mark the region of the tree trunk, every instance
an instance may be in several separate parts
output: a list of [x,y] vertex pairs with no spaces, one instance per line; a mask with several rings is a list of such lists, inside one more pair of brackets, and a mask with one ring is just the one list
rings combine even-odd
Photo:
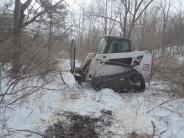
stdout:
[[105,3],[105,15],[104,24],[105,22],[104,30],[104,34],[106,37],[107,33],[107,14],[108,10],[107,12],[108,8],[107,10],[108,6],[108,0],[106,0]]
[[13,44],[14,46],[12,52],[12,72],[11,77],[14,79],[18,79],[19,74],[21,66],[20,62],[21,52],[21,43],[22,27],[22,23],[21,18],[23,18],[21,14],[21,4],[20,0],[15,0],[14,18],[14,28],[13,33],[14,35],[13,40]]

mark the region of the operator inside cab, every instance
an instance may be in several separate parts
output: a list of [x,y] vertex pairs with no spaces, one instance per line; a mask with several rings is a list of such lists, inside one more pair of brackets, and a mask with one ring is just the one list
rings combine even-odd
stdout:
[[109,36],[104,36],[106,37],[102,37],[99,45],[97,50],[97,54],[103,54],[118,53],[131,52],[131,45],[130,40],[126,39],[120,38]]

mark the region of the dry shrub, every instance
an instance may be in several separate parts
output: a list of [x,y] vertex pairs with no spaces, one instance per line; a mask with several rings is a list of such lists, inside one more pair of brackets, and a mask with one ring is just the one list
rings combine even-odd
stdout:
[[49,41],[45,38],[40,36],[35,38],[36,37],[29,35],[25,34],[22,38],[22,42],[21,43],[22,45],[20,53],[21,53],[19,62],[21,65],[20,72],[18,72],[18,78],[14,79],[13,80],[11,76],[12,64],[13,63],[11,55],[16,50],[14,47],[12,43],[12,39],[9,39],[0,44],[0,50],[1,59],[0,64],[0,91],[1,89],[0,98],[0,103],[1,107],[0,110],[8,107],[9,106],[15,106],[19,103],[26,102],[29,96],[34,93],[44,89],[45,86],[54,81],[56,75],[58,75],[58,72],[57,57],[62,49],[63,43],[60,42],[60,45],[54,43],[58,41],[54,41],[53,41],[52,45],[47,45]]
[[[64,38],[60,40],[49,40],[43,35],[33,35],[24,33],[21,39],[21,43],[22,45],[20,49],[19,48],[21,54],[20,61],[19,61],[21,65],[21,69],[20,73],[23,75],[27,74],[34,75],[40,75],[43,77],[50,72],[57,70],[57,59],[60,58],[68,57],[67,52],[62,52],[64,49],[65,51],[68,44],[68,39]],[[12,53],[18,50],[14,48],[13,42],[13,38],[9,35],[8,39],[0,43],[0,59],[1,63],[10,63],[14,62],[11,59]]]
[[92,47],[84,47],[80,48],[77,48],[76,53],[76,59],[81,60],[79,61],[84,61],[88,53],[94,53],[96,50],[96,48]]
[[181,62],[178,58],[177,56],[173,56],[169,54],[167,54],[159,57],[156,61],[154,67],[154,73],[155,71],[154,78],[157,80],[162,80],[164,84],[168,85],[170,89],[170,93],[171,92],[175,95],[177,95],[184,96],[184,62]]

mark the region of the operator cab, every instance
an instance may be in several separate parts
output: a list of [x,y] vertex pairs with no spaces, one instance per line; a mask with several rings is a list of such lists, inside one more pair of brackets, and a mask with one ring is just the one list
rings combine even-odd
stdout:
[[97,52],[95,53],[99,54],[103,54],[118,53],[131,52],[131,45],[130,40],[122,38],[109,36],[104,36],[106,37],[101,37],[100,43],[97,49]]

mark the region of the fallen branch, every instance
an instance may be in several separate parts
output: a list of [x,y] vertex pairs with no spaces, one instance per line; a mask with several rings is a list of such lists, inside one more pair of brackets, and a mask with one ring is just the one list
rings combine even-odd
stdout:
[[169,102],[169,100],[165,101],[157,106],[153,108],[146,112],[147,113],[149,113],[159,107]]
[[166,107],[162,107],[162,108],[167,110],[171,112],[171,113],[175,113],[176,114],[180,117],[184,118],[184,115],[181,113],[172,109]]
[[159,134],[153,136],[159,136],[159,137],[163,134],[167,132],[167,130],[164,130],[159,133]]
[[152,121],[151,121],[153,128],[152,138],[156,135],[155,134],[156,130],[155,132],[156,128],[155,123]]
[[62,70],[60,68],[59,74],[60,72],[60,77],[64,85],[67,85],[65,86],[69,87],[65,81],[62,74]]
[[10,131],[8,131],[12,133],[13,132],[26,132],[38,135],[42,137],[46,138],[45,135],[40,133],[41,132],[37,132],[27,129],[21,129],[23,130],[19,129],[13,129]]

